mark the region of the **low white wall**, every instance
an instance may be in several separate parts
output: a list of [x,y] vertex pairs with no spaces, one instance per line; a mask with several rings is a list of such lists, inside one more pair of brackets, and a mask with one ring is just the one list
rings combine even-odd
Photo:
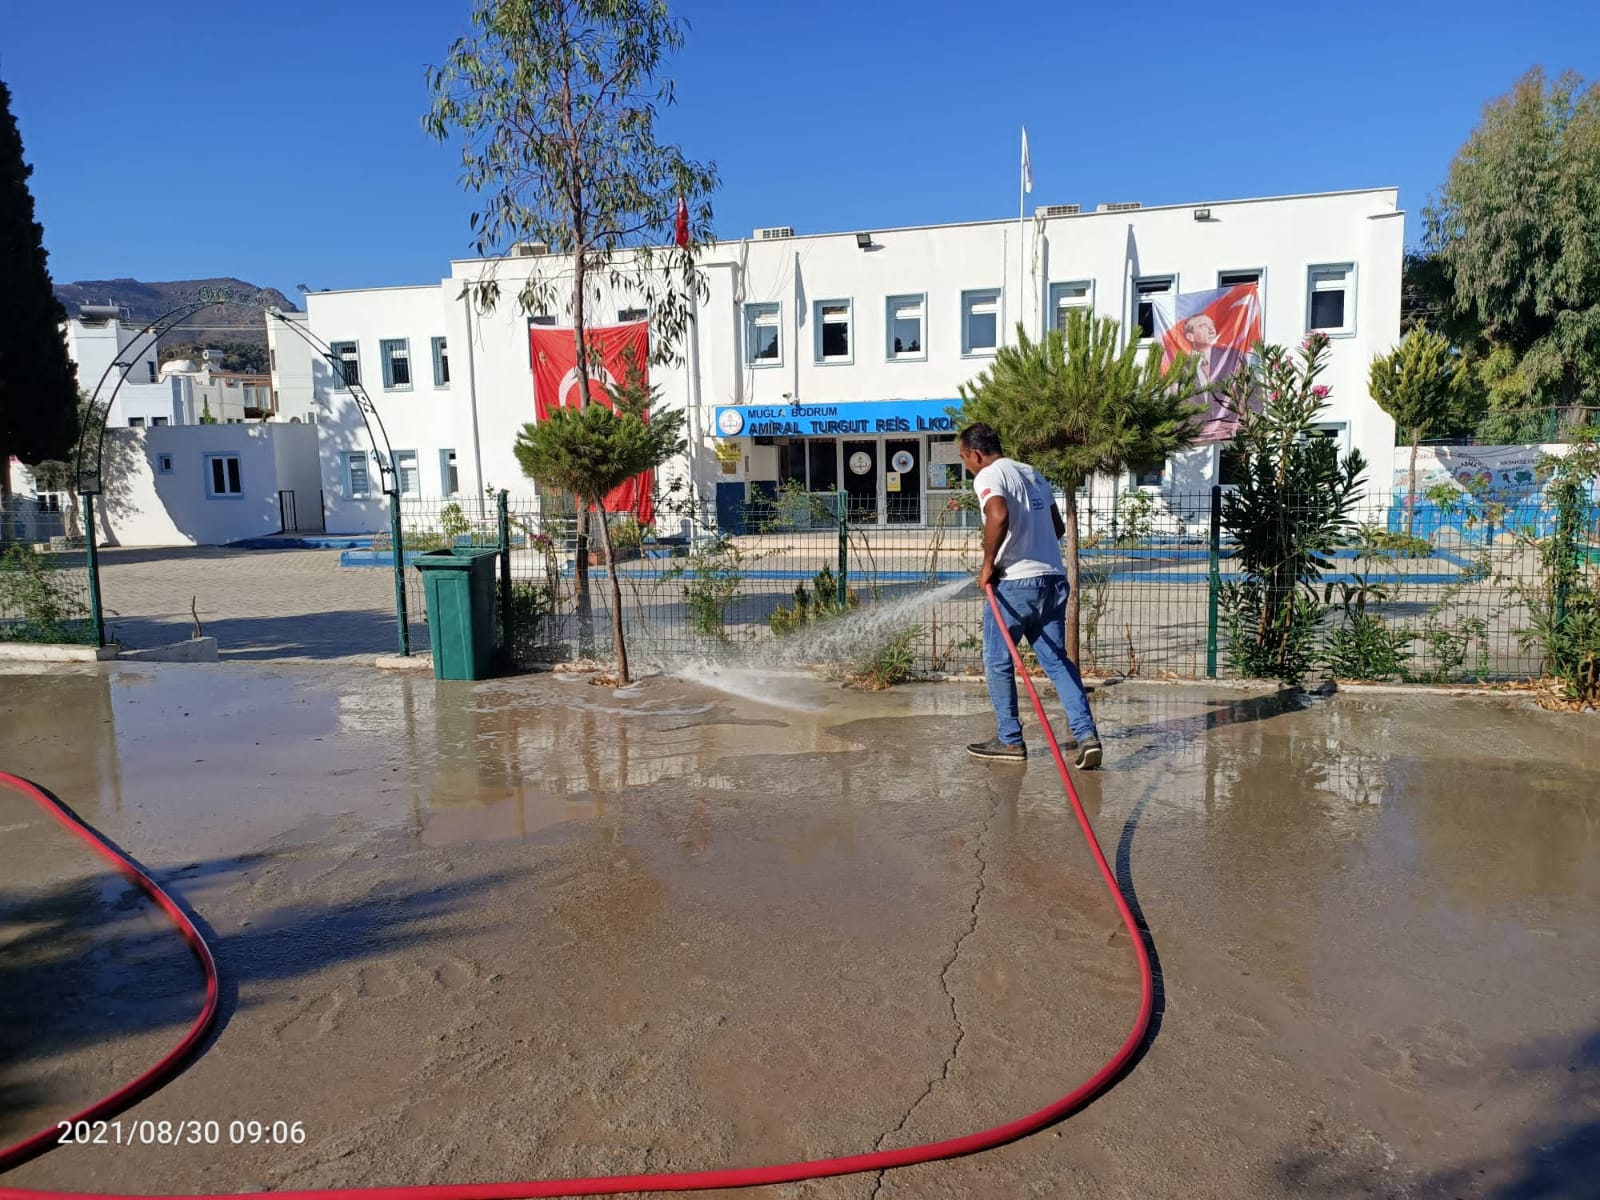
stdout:
[[[318,474],[315,432],[305,426],[257,424],[176,426],[148,429],[109,429],[103,466],[104,490],[98,502],[97,535],[104,543],[128,546],[214,545],[276,533],[280,530],[278,490],[291,487],[298,492]],[[238,454],[241,494],[234,496],[211,495],[209,455]],[[170,459],[170,470],[162,471],[163,455]]]

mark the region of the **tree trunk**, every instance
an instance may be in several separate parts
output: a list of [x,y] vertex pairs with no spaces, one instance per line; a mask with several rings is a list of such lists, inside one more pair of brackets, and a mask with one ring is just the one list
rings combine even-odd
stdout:
[[1413,427],[1409,461],[1408,498],[1404,533],[1408,538],[1413,535],[1416,499],[1416,463],[1421,434],[1421,426]]
[[1064,496],[1066,508],[1064,515],[1066,546],[1064,561],[1069,590],[1069,597],[1066,619],[1066,655],[1076,666],[1080,659],[1080,587],[1078,518],[1075,488],[1067,488]]
[[612,605],[611,617],[615,651],[618,667],[618,680],[624,686],[631,682],[625,642],[620,583],[608,528],[603,508],[600,513],[599,532],[609,576]]
[[[592,609],[589,573],[590,519],[590,505],[574,494],[575,516],[575,563],[574,598],[578,621],[578,652],[581,657],[591,657],[594,652]],[[574,263],[575,276],[573,300],[576,366],[580,374],[580,383],[577,389],[577,403],[580,411],[587,407],[588,367],[585,322],[584,291],[584,257],[582,245],[576,247]]]

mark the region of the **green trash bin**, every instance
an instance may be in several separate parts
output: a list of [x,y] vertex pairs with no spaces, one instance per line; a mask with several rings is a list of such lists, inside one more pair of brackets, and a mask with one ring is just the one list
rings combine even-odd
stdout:
[[425,552],[414,557],[413,564],[422,574],[435,678],[445,680],[478,680],[488,678],[492,671],[498,637],[496,559],[500,551],[494,548],[455,548]]

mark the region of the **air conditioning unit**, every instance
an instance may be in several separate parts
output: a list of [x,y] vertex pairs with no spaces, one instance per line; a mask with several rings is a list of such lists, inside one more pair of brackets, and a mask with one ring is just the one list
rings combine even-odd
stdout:
[[513,245],[512,252],[514,257],[540,257],[549,255],[550,251],[549,244],[542,242],[520,242]]
[[1049,205],[1036,207],[1036,216],[1048,218],[1078,215],[1081,211],[1081,206],[1077,204],[1062,204],[1060,205]]
[[757,240],[778,240],[794,238],[794,231],[792,227],[770,227],[766,228],[757,228],[752,236]]
[[1141,202],[1116,202],[1112,203],[1103,203],[1097,206],[1097,212],[1119,212],[1137,210],[1141,208]]

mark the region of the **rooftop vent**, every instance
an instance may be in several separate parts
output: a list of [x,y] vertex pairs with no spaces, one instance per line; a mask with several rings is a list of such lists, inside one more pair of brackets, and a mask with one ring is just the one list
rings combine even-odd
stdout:
[[1082,211],[1079,204],[1061,204],[1059,205],[1047,205],[1036,208],[1036,216],[1048,218],[1077,215]]
[[793,238],[794,232],[793,227],[768,227],[755,229],[753,236],[757,240],[779,240]]
[[1113,203],[1104,203],[1097,206],[1097,212],[1121,212],[1141,209],[1141,202],[1115,202]]
[[549,244],[542,242],[520,242],[514,244],[512,248],[512,256],[517,257],[540,257],[549,255],[550,251]]

